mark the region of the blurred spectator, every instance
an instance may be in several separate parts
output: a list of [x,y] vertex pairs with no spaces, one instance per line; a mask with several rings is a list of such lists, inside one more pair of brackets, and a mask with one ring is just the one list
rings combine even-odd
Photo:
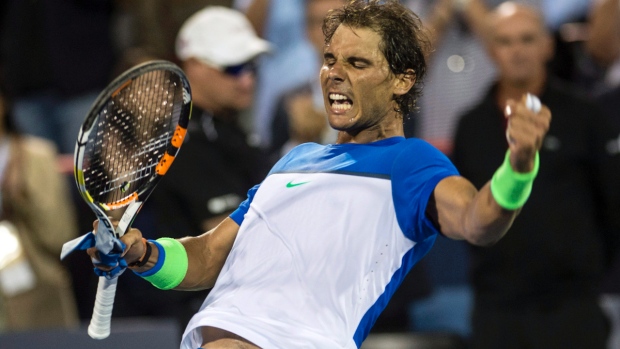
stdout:
[[[413,10],[422,16],[426,25],[433,34],[435,49],[429,57],[429,76],[425,83],[420,110],[414,117],[408,128],[417,136],[427,140],[449,155],[452,150],[452,137],[460,114],[471,107],[484,96],[486,90],[496,77],[496,69],[486,50],[485,41],[488,33],[485,24],[489,10],[505,0],[471,0],[467,1],[445,0],[404,0]],[[438,239],[440,243],[427,256],[429,271],[434,291],[431,297],[412,304],[412,315],[418,331],[455,331],[464,336],[470,335],[471,288],[464,268],[454,268],[452,263],[442,263],[444,255],[460,256],[459,265],[466,266],[469,259],[468,245],[460,241]],[[564,23],[583,20],[588,7],[587,0],[523,0],[518,2],[535,6],[546,13],[546,27],[553,31],[556,50],[552,60],[548,63],[550,74],[559,76],[566,80],[577,80],[584,86],[591,83],[599,72],[592,72],[592,63],[585,59],[581,42],[567,42],[559,33]]]
[[592,0],[593,7],[588,20],[589,26],[589,35],[586,44],[587,50],[598,63],[606,69],[605,83],[609,88],[620,84],[620,5],[617,0]]
[[508,2],[499,6],[493,13],[490,22],[489,51],[499,70],[499,78],[482,101],[461,118],[456,133],[453,160],[462,175],[480,188],[505,156],[500,145],[506,144],[504,109],[508,99],[518,100],[527,92],[538,95],[553,113],[553,120],[540,152],[541,165],[531,197],[506,236],[492,248],[472,248],[472,277],[475,293],[473,324],[473,349],[492,348],[564,348],[605,348],[608,332],[608,322],[597,301],[603,275],[617,249],[618,223],[620,158],[617,151],[611,151],[606,145],[618,137],[618,129],[611,125],[597,106],[569,88],[566,83],[559,84],[548,74],[546,65],[553,55],[552,37],[546,29],[541,14],[532,8]]
[[56,147],[49,141],[20,134],[14,130],[10,116],[10,109],[4,94],[0,94],[0,299],[0,332],[58,327],[72,327],[78,325],[78,314],[71,286],[71,277],[59,260],[61,245],[77,235],[75,212],[65,176],[58,172]]
[[2,73],[8,94],[14,103],[13,114],[16,127],[22,133],[36,135],[53,141],[61,154],[72,154],[79,128],[96,97],[109,80],[115,57],[111,36],[113,0],[84,1],[64,0],[46,0],[34,1],[8,0],[1,5],[3,10],[0,32],[0,57],[2,64]]
[[420,100],[420,111],[414,118],[415,135],[428,141],[447,154],[451,152],[451,138],[458,113],[472,106],[483,94],[485,89],[495,76],[495,69],[484,48],[484,43],[479,36],[483,34],[484,19],[487,12],[487,2],[491,5],[499,4],[501,0],[477,0],[465,1],[443,0],[405,0],[404,2],[415,12],[419,14],[433,35],[434,48],[429,60],[428,78],[424,83],[424,93]]
[[317,79],[318,71],[322,57],[317,58],[316,51],[306,37],[305,0],[235,0],[235,6],[246,13],[260,36],[272,43],[273,51],[268,55],[264,55],[257,60],[257,87],[255,101],[253,107],[253,119],[251,128],[258,144],[263,148],[267,149],[271,146],[272,138],[272,123],[277,101],[285,93],[310,80]]
[[[337,132],[328,126],[323,95],[319,80],[319,74],[315,74],[312,78],[284,93],[277,103],[271,123],[271,134],[270,153],[277,160],[295,146],[305,142],[332,143],[336,141]],[[306,20],[305,35],[312,45],[317,62],[322,62],[324,36],[322,31],[323,19],[329,10],[343,5],[346,0],[306,0],[305,15]],[[315,71],[319,70],[318,64]]]
[[[486,87],[496,78],[497,73],[494,65],[486,53],[484,40],[486,36],[485,19],[489,9],[497,6],[506,0],[401,0],[421,16],[427,25],[435,34],[435,49],[431,56],[428,78],[424,85],[424,94],[421,99],[420,112],[414,120],[417,124],[413,127],[416,135],[430,142],[446,153],[450,153],[452,146],[452,138],[459,114],[470,107],[484,95]],[[569,81],[579,75],[581,52],[579,48],[564,42],[558,33],[565,22],[583,21],[588,10],[588,0],[519,0],[515,2],[534,6],[545,13],[546,25],[554,35],[554,41],[557,47],[556,53],[549,63],[550,73]]]
[[[238,124],[239,113],[251,106],[255,87],[255,58],[269,50],[269,43],[257,37],[243,13],[222,7],[207,7],[188,19],[180,31],[177,42],[177,54],[191,84],[193,99],[193,110],[186,140],[174,166],[162,182],[155,195],[166,198],[166,211],[161,215],[162,221],[160,226],[167,230],[166,237],[175,231],[202,233],[211,229],[232,211],[244,199],[248,187],[261,181],[269,167],[262,153],[247,142],[248,136]],[[193,181],[194,185],[188,185],[187,180]]]
[[231,7],[234,0],[117,0],[119,10],[116,22],[116,35],[122,37],[121,44],[123,49],[130,47],[142,47],[158,57],[172,61],[176,60],[174,49],[176,36],[181,26],[190,16],[206,6],[220,6]]

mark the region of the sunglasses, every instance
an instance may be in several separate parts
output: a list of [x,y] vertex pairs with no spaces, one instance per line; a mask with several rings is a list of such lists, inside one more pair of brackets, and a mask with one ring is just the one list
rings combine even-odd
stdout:
[[227,66],[223,67],[222,72],[226,74],[227,75],[234,77],[238,77],[244,73],[246,72],[255,73],[256,71],[256,65],[254,61],[249,61],[237,65]]

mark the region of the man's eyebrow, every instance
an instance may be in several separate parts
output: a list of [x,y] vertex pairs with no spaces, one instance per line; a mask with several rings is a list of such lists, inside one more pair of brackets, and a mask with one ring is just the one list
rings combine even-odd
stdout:
[[[372,65],[373,63],[371,60],[363,57],[355,56],[351,56],[345,60],[349,63],[362,63],[368,65]],[[323,55],[324,59],[330,59],[335,57],[333,53],[326,51]]]
[[372,65],[373,63],[372,61],[366,58],[356,56],[352,56],[347,59],[348,62],[353,63],[359,62],[368,65]]

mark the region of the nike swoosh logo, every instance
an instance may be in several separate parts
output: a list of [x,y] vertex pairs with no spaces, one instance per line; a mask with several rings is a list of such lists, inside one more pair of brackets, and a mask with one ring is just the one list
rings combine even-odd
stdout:
[[293,183],[293,181],[291,181],[286,184],[286,188],[290,188],[298,186],[309,183],[310,182],[305,182]]

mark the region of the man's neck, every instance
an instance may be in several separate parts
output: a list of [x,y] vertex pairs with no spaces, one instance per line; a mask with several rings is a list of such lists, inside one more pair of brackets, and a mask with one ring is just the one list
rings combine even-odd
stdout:
[[346,131],[339,131],[336,143],[340,144],[345,143],[358,143],[360,144],[369,143],[388,138],[399,136],[404,137],[403,117],[401,113],[394,112],[389,115],[379,124],[356,132]]

